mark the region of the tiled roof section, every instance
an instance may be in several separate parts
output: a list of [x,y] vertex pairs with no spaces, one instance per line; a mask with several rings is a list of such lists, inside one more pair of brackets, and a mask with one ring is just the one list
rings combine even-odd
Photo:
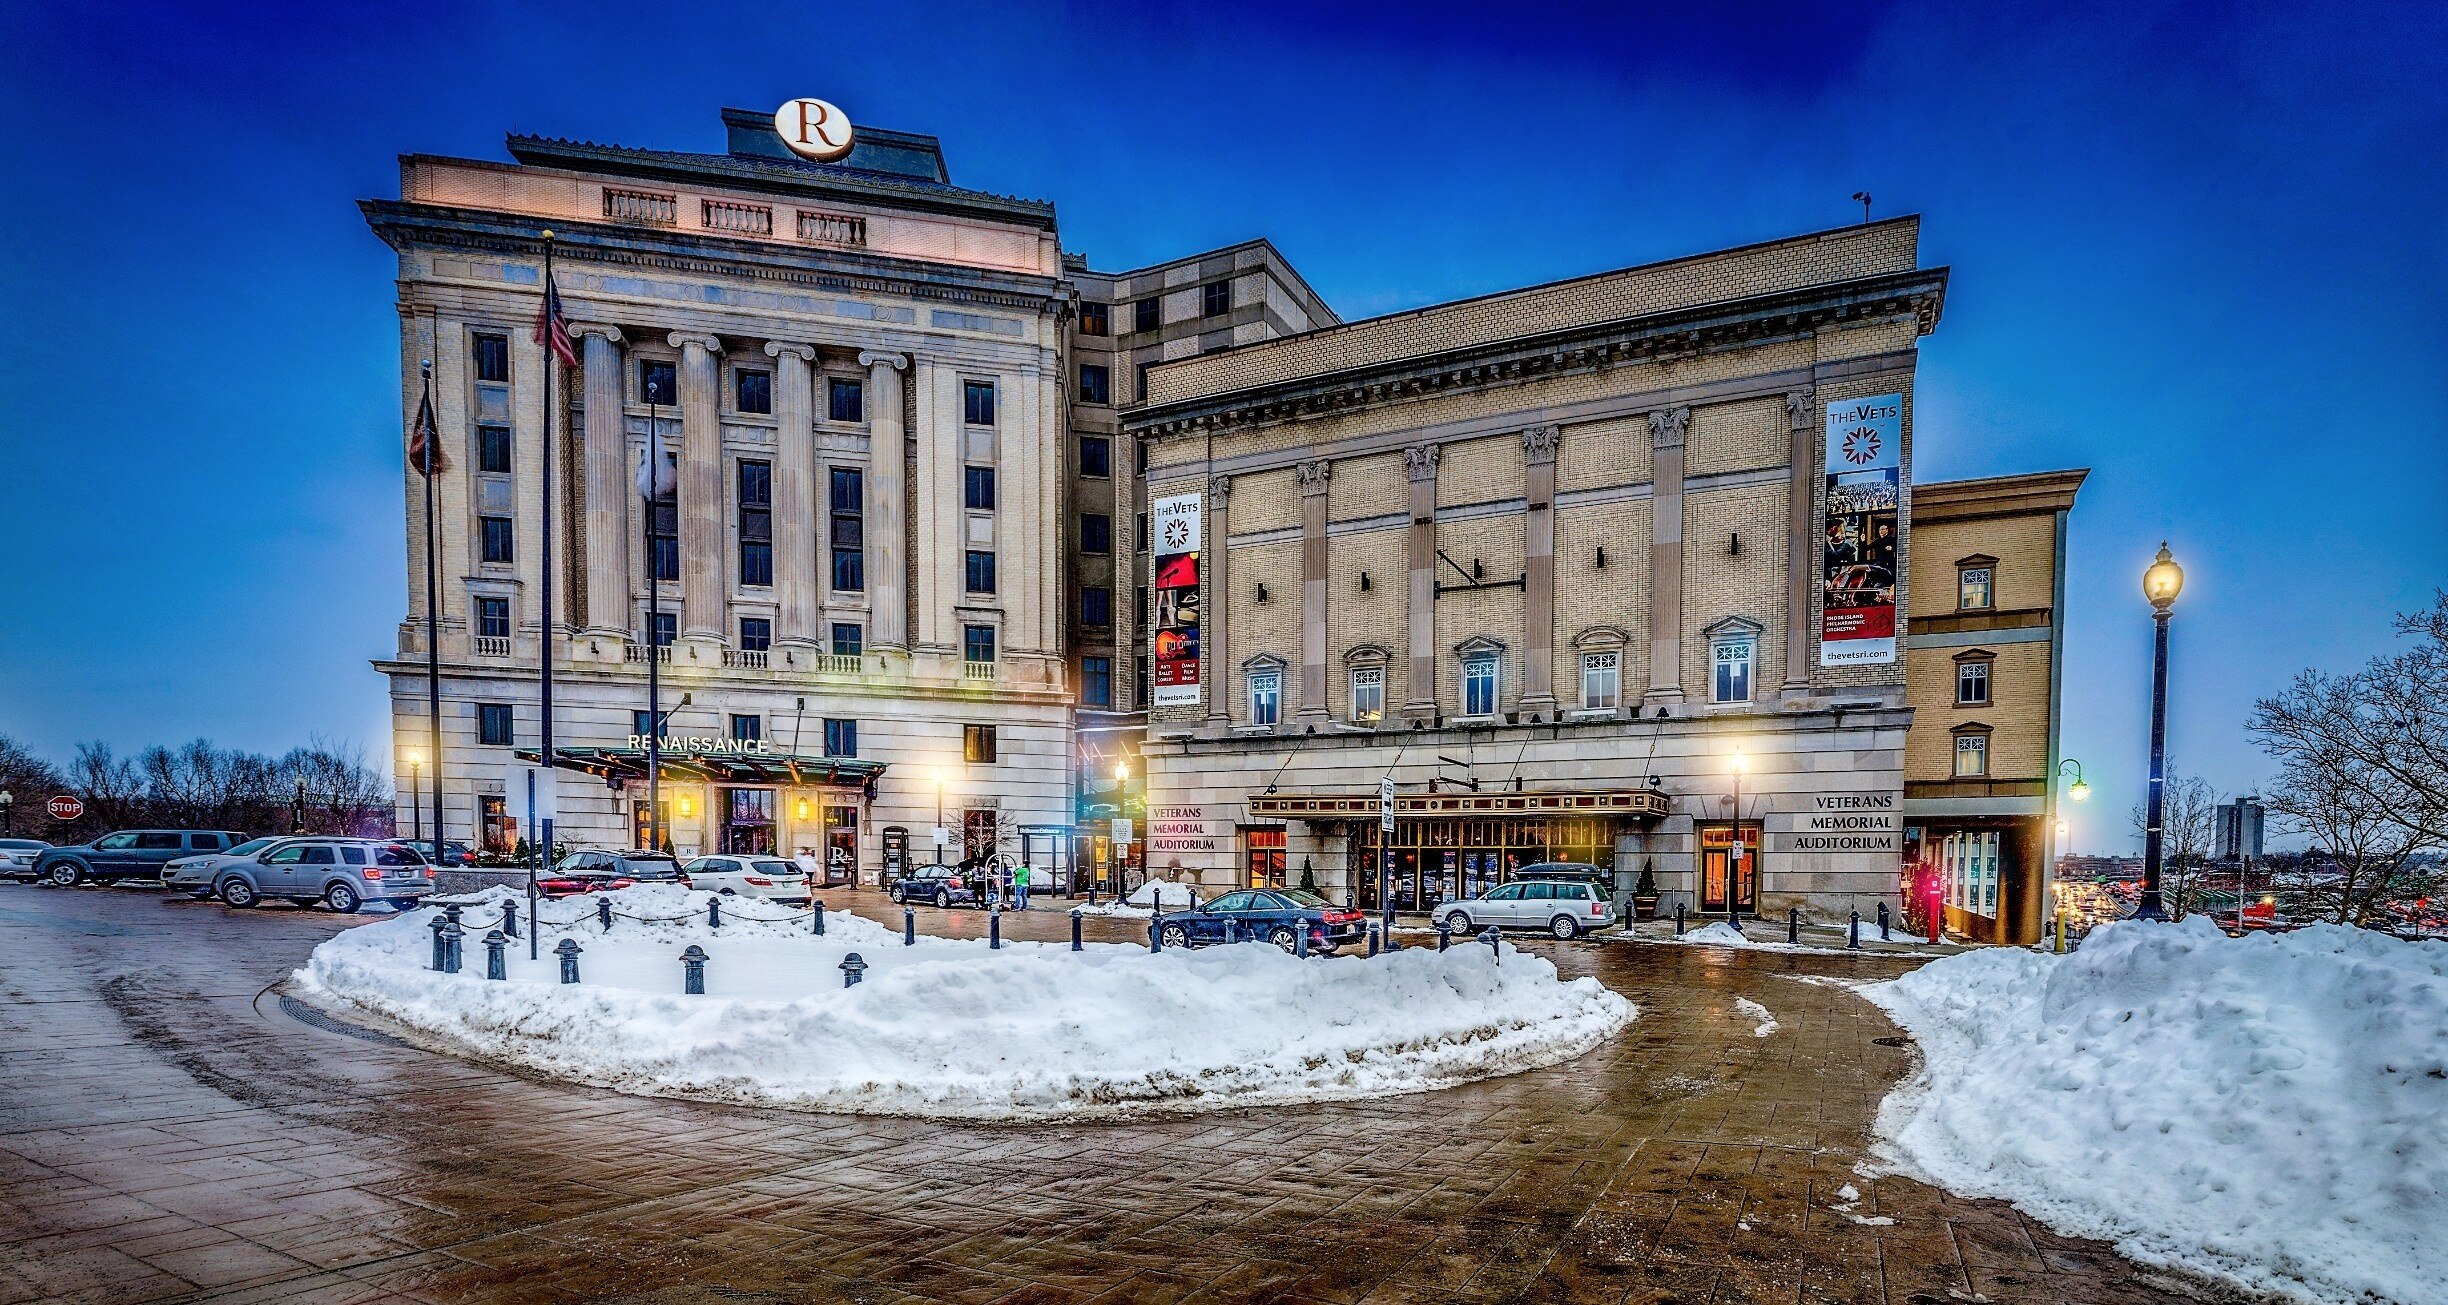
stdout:
[[853,199],[885,204],[902,204],[1052,229],[1056,212],[1051,202],[980,192],[899,174],[737,156],[654,150],[513,134],[508,139],[508,151],[522,164],[585,172],[743,186],[791,195]]
[[1529,335],[1910,269],[1917,265],[1918,217],[1904,217],[1662,262],[1372,318],[1272,341],[1254,343],[1157,366],[1151,371],[1149,402],[1159,404],[1194,399]]

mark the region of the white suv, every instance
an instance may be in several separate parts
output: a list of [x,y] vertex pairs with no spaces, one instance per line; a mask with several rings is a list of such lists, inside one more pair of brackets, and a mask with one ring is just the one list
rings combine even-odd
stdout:
[[693,890],[806,904],[813,894],[809,876],[793,862],[769,855],[730,854],[698,857],[685,865],[683,872]]
[[1571,939],[1585,932],[1610,927],[1616,923],[1606,891],[1596,883],[1572,879],[1518,879],[1491,889],[1482,895],[1443,904],[1432,913],[1432,920],[1445,922],[1455,933],[1467,933],[1486,926],[1540,929],[1559,939]]

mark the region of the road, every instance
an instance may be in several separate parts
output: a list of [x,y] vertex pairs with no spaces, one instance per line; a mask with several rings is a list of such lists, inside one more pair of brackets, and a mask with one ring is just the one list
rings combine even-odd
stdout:
[[[2004,1206],[1855,1172],[1877,1102],[1909,1065],[1910,1047],[1867,1001],[1798,977],[1886,978],[1910,961],[1526,940],[1568,974],[1593,974],[1640,1005],[1641,1017],[1612,1043],[1566,1066],[1425,1095],[1118,1125],[975,1125],[769,1111],[634,1097],[523,1078],[305,1018],[270,991],[321,939],[362,919],[276,905],[242,913],[137,889],[56,890],[6,883],[0,892],[0,1300],[848,1301],[865,1302],[1473,1301],[2136,1301],[2176,1299],[2101,1245],[2056,1237]],[[927,932],[977,935],[978,913],[919,910]],[[1010,921],[1010,937],[1061,937],[1068,922],[1051,910]],[[899,922],[879,896],[842,894],[835,903]],[[1780,1027],[1762,1038],[1736,999],[1765,1005]],[[1106,937],[1144,936],[1138,921],[1091,921]]]

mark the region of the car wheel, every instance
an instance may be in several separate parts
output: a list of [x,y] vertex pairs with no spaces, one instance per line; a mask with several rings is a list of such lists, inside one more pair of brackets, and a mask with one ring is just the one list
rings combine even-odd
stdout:
[[1445,918],[1448,930],[1451,934],[1466,935],[1471,933],[1471,919],[1465,911],[1456,910],[1448,914]]
[[1551,922],[1549,933],[1558,940],[1570,940],[1576,938],[1580,932],[1579,924],[1573,917],[1566,915],[1557,915]]
[[254,887],[243,879],[234,877],[224,881],[219,887],[218,895],[225,905],[234,908],[243,909],[255,906],[259,899]]
[[335,883],[328,888],[322,902],[330,909],[341,914],[354,914],[361,908],[362,901],[357,893],[345,883]]
[[1267,939],[1270,943],[1287,952],[1293,951],[1296,943],[1296,931],[1290,927],[1278,926],[1269,931]]
[[71,860],[64,860],[51,865],[48,869],[45,881],[53,886],[65,888],[77,886],[83,879],[85,874],[84,867],[78,862]]
[[950,895],[948,890],[939,889],[935,895],[934,904],[937,909],[949,909],[950,903]]
[[1165,925],[1160,932],[1160,938],[1164,946],[1187,949],[1191,943],[1185,927],[1178,925]]
[[730,887],[725,887],[720,890],[720,895],[725,896],[736,896],[735,890]]

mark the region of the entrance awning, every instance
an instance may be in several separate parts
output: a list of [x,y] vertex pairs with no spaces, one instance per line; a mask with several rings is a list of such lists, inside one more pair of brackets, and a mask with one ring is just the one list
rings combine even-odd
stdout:
[[[709,755],[665,751],[658,760],[661,776],[672,780],[753,784],[861,786],[885,772],[886,763],[870,760],[770,752]],[[601,779],[645,782],[648,776],[648,755],[645,749],[573,747],[556,749],[555,768],[582,772]],[[520,749],[515,754],[522,762],[541,763],[540,750]]]
[[[1670,810],[1668,798],[1653,789],[1503,791],[1482,793],[1397,794],[1396,818],[1576,815],[1663,818]],[[1379,813],[1379,796],[1371,792],[1351,794],[1272,794],[1251,796],[1248,801],[1249,816],[1319,820],[1376,820]]]

